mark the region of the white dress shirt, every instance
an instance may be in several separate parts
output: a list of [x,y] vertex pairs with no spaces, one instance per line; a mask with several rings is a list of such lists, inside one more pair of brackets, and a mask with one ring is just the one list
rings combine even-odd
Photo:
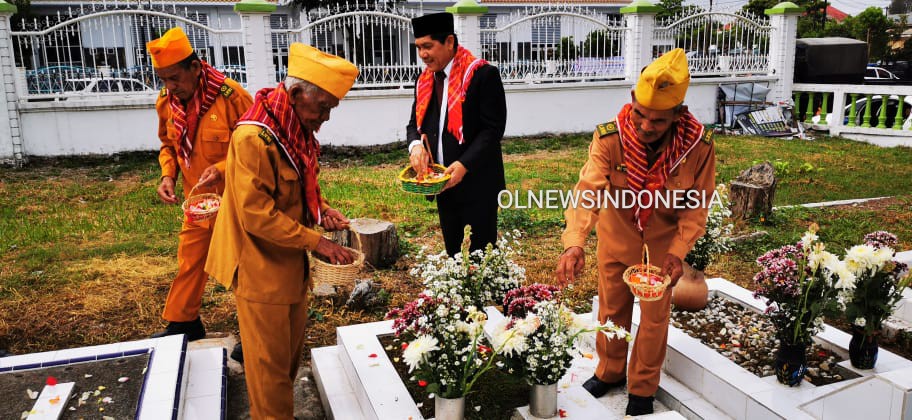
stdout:
[[[437,158],[437,162],[442,165],[444,164],[443,153],[443,145],[442,134],[446,128],[444,123],[446,119],[447,111],[448,88],[453,61],[452,59],[443,70],[446,75],[444,80],[442,92],[441,107],[439,111],[438,137]],[[423,143],[421,140],[413,140],[408,147],[409,154],[411,154],[412,148]],[[423,122],[418,122],[416,123],[420,124]]]

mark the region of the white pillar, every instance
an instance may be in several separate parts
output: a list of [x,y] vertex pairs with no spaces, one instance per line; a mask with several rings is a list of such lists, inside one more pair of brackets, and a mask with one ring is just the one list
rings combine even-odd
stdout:
[[479,5],[475,0],[461,0],[452,6],[446,8],[446,11],[454,14],[454,28],[460,44],[471,52],[477,57],[482,57],[481,45],[480,26],[479,17],[488,12],[488,7]]
[[262,0],[244,0],[234,5],[234,11],[240,16],[247,77],[247,90],[252,94],[262,88],[275,86],[277,82],[275,78],[275,66],[273,62],[269,15],[276,11],[276,5]]
[[784,2],[764,11],[769,16],[771,29],[769,45],[769,74],[777,77],[767,98],[771,102],[787,101],[791,98],[794,72],[798,17],[803,13],[804,9],[791,2]]
[[625,79],[635,84],[643,67],[652,62],[653,36],[655,25],[655,16],[662,9],[646,0],[638,0],[620,9],[621,14],[625,16],[627,29],[623,49],[625,68]]
[[0,0],[0,117],[0,158],[0,163],[18,166],[25,163],[25,159],[22,142],[21,123],[18,110],[18,97],[16,87],[16,82],[19,78],[15,64],[10,22],[10,18],[17,10],[15,6]]

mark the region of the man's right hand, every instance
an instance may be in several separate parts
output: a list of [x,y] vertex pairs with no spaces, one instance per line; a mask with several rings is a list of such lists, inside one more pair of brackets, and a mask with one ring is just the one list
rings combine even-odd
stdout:
[[556,280],[559,286],[563,287],[568,284],[573,283],[582,272],[585,265],[585,251],[580,247],[574,246],[567,249],[560,255],[555,275]]
[[[410,154],[410,164],[415,171],[419,179],[423,177],[427,173],[430,157],[423,144],[412,147]],[[422,139],[426,139],[426,135],[422,134]]]
[[164,203],[173,204],[177,204],[178,200],[174,192],[175,188],[175,183],[174,178],[167,176],[161,178],[161,182],[158,188],[157,192],[160,198]]
[[349,264],[354,261],[354,257],[347,249],[323,237],[322,236],[317,245],[315,252],[325,257],[332,264],[340,265],[343,264]]

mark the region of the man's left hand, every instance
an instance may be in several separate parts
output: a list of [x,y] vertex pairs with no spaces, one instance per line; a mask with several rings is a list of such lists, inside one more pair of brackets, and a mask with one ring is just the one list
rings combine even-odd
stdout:
[[223,177],[222,173],[221,173],[214,164],[205,169],[200,176],[197,186],[204,187],[216,184],[222,181]]
[[350,221],[339,211],[333,208],[330,208],[323,212],[321,220],[321,225],[325,230],[330,231],[344,230],[350,228]]
[[467,170],[461,162],[455,161],[446,169],[444,173],[451,175],[451,177],[442,191],[445,191],[459,184],[467,172]]
[[664,263],[662,267],[662,274],[667,275],[672,279],[668,287],[670,288],[675,286],[678,281],[683,274],[682,260],[676,256],[670,253],[666,255]]

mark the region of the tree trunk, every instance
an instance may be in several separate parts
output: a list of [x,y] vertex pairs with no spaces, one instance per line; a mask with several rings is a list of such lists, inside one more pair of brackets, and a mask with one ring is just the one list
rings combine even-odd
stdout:
[[[342,245],[361,250],[365,256],[365,262],[376,268],[384,268],[393,264],[399,256],[399,245],[395,225],[387,221],[365,218],[351,219],[351,230],[333,232],[331,240]],[[357,232],[360,240],[360,249],[357,239],[352,238],[352,232]]]
[[730,192],[731,210],[733,217],[748,219],[758,216],[766,216],[771,215],[776,185],[775,170],[769,162],[754,166],[742,172],[730,185]]

